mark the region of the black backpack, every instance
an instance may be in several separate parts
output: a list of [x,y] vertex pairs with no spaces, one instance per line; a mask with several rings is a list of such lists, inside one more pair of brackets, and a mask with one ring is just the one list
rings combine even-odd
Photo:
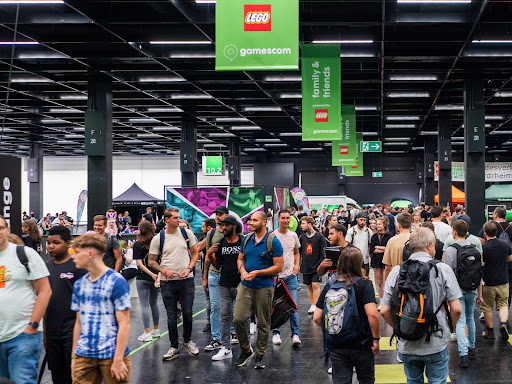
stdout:
[[409,259],[409,258],[412,254],[413,253],[410,248],[409,244],[409,240],[408,239],[404,245],[404,247],[402,253],[403,262],[404,262]]
[[469,291],[477,289],[480,284],[483,274],[484,268],[482,264],[482,258],[480,253],[474,244],[462,246],[456,243],[451,245],[453,247],[457,250],[457,256],[455,274],[460,287],[463,291]]
[[[439,326],[437,316],[442,307],[445,306],[447,315],[448,311],[446,300],[434,311],[432,288],[430,282],[430,273],[433,268],[437,277],[439,272],[436,265],[439,261],[435,260],[431,260],[426,263],[418,260],[409,259],[400,266],[400,270],[394,287],[391,299],[391,308],[394,322],[393,333],[390,343],[395,337],[403,340],[416,341],[425,338],[425,342],[429,342],[432,334],[443,330]],[[453,328],[449,315],[448,322],[451,330]]]

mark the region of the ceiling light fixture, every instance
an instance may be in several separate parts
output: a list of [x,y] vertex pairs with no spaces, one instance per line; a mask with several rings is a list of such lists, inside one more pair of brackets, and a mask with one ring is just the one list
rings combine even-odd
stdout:
[[151,118],[130,118],[129,117],[128,122],[133,123],[152,123],[159,122],[158,120]]
[[323,148],[300,148],[300,151],[323,151]]
[[213,96],[203,93],[184,93],[182,94],[178,93],[176,94],[172,94],[170,98],[173,99],[211,99],[214,97]]
[[472,43],[480,43],[487,44],[485,43],[492,44],[501,44],[499,43],[507,44],[511,44],[512,42],[512,40],[473,40]]
[[507,135],[512,134],[512,131],[508,130],[509,131],[491,131],[490,134],[493,135]]
[[82,111],[77,109],[59,108],[50,108],[49,111],[51,113],[85,113]]
[[383,145],[386,146],[396,146],[394,145],[399,146],[408,145],[411,143],[407,142],[384,142]]
[[[39,45],[39,42],[35,41],[0,41],[0,45]],[[0,3],[1,4],[2,4],[1,0]]]
[[60,99],[65,100],[87,100],[88,98],[88,96],[86,95],[76,94],[78,95],[62,95],[61,94]]
[[141,82],[182,82],[187,81],[183,78],[177,76],[173,77],[168,77],[148,76],[146,77],[140,77],[139,80]]
[[510,91],[498,91],[492,96],[497,97],[512,97],[512,92]]
[[231,126],[231,130],[234,131],[257,131],[261,130],[261,127],[257,126]]
[[374,42],[373,40],[313,40],[312,43],[315,44],[370,44]]
[[215,53],[211,52],[212,53],[201,53],[185,52],[182,52],[178,53],[171,53],[168,57],[175,59],[190,59],[209,58],[216,58]]
[[0,4],[62,4],[65,2],[62,0],[0,0]]
[[415,98],[415,97],[419,98],[423,98],[430,97],[430,93],[426,92],[388,92],[386,97],[393,98]]
[[358,111],[374,111],[378,110],[377,106],[366,105],[358,105],[360,106],[355,106],[355,110]]
[[14,77],[16,78],[12,78],[11,81],[13,83],[50,83],[54,81],[52,80],[41,77]]
[[365,136],[376,136],[379,134],[376,132],[363,132],[362,135]]
[[177,40],[169,40],[167,41],[150,41],[149,43],[153,45],[207,45],[212,44],[212,42],[208,40],[195,40],[197,41],[191,40],[190,41],[184,40],[183,41]]
[[397,0],[397,3],[402,4],[470,4],[472,0]]
[[177,127],[167,126],[164,127],[153,127],[152,130],[156,132],[177,131],[181,131],[181,129]]
[[418,116],[386,116],[386,120],[391,121],[409,120],[420,120],[420,117]]
[[196,0],[194,1],[198,4],[216,4],[216,0]]
[[496,115],[485,115],[485,120],[503,120],[504,118],[504,116]]
[[255,139],[254,142],[261,143],[266,143],[279,142],[282,140],[275,138],[266,138],[262,139]]
[[302,135],[302,133],[298,132],[282,132],[284,133],[280,133],[279,136],[284,137],[301,137]]
[[278,98],[285,99],[302,98],[302,93],[298,92],[294,92],[296,93],[280,93]]
[[140,138],[155,138],[156,135],[151,133],[143,133],[135,135]]
[[219,118],[215,118],[215,122],[247,122],[248,120],[247,118],[243,117],[217,117]]
[[452,110],[464,110],[464,106],[462,105],[436,105],[434,106],[435,110],[445,111]]
[[262,148],[254,147],[256,148],[246,148],[242,150],[248,152],[259,151],[266,151],[266,149]]
[[179,113],[183,112],[183,110],[179,108],[167,107],[155,107],[153,108],[147,108],[147,112],[152,112],[157,113],[168,112]]
[[208,137],[234,137],[237,136],[233,134],[228,132],[224,133],[220,132],[222,133],[210,133],[209,132]]
[[396,81],[434,81],[438,79],[438,77],[433,75],[391,75],[389,80]]
[[276,111],[282,111],[281,107],[277,106],[261,106],[259,107],[256,106],[252,107],[244,107],[244,111],[251,112]]
[[414,128],[418,127],[414,124],[387,124],[386,123],[385,128],[393,128],[402,129]]
[[396,141],[400,142],[401,141],[413,141],[411,140],[413,139],[404,137],[401,137],[397,138],[384,138],[384,141],[390,141],[388,142]]
[[283,147],[288,145],[284,143],[265,143],[267,144],[262,144],[266,147]]
[[273,82],[301,82],[303,78],[299,75],[293,76],[295,75],[269,75],[264,78],[264,81]]
[[420,135],[425,136],[437,136],[438,134],[438,132],[436,131],[422,131],[420,134]]
[[375,57],[375,54],[370,52],[351,52],[343,51],[340,55],[341,58],[358,58],[371,57]]

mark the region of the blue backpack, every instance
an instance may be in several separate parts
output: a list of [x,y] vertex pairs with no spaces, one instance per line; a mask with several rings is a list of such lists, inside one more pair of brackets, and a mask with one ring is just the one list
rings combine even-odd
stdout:
[[356,291],[357,283],[363,278],[359,277],[354,278],[354,282],[348,286],[344,281],[336,280],[336,275],[329,279],[330,288],[326,294],[324,302],[323,316],[324,320],[324,334],[327,345],[331,345],[343,347],[343,345],[357,341],[363,346],[372,340],[371,329],[367,318],[361,315],[365,308],[358,303]]

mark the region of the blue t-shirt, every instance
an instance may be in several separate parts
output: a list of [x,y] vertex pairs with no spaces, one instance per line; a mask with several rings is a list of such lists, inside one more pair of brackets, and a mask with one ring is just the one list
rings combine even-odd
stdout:
[[[267,239],[270,232],[267,232],[263,239],[256,244],[255,241],[255,235],[253,235],[246,245],[244,254],[245,258],[245,268],[247,272],[265,269],[273,266],[273,257],[283,257],[283,248],[281,243],[277,237],[274,238],[272,242],[273,254],[268,253],[264,254],[267,250]],[[241,283],[246,287],[254,289],[274,286],[274,276],[258,276],[250,281],[242,281]],[[244,245],[245,236],[242,242]]]
[[[79,356],[96,359],[112,359],[115,353],[118,327],[115,312],[131,308],[128,282],[121,275],[110,268],[104,275],[94,282],[89,281],[89,273],[75,282],[73,290],[71,309],[79,313],[80,319],[81,331],[75,354]],[[126,346],[125,357],[130,351],[130,347]]]

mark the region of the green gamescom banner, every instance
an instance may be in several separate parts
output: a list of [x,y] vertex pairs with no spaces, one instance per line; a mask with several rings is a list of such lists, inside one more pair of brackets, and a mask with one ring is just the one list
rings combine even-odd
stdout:
[[327,141],[340,140],[342,136],[341,117],[341,78],[340,45],[331,45],[303,44],[302,49],[302,141]]
[[298,70],[299,46],[299,0],[217,0],[216,5],[216,71],[273,70]]
[[360,150],[360,143],[362,140],[362,133],[356,133],[356,164],[352,166],[348,165],[343,168],[344,172],[344,174],[348,177],[360,176],[364,176],[363,165],[363,155],[364,155]]

